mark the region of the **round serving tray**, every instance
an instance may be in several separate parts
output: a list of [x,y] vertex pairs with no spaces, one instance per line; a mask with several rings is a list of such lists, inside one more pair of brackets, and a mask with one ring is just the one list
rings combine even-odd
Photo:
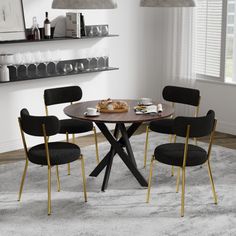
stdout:
[[117,113],[128,112],[129,110],[129,106],[128,108],[120,109],[109,110],[107,109],[100,109],[98,106],[98,111],[101,113]]

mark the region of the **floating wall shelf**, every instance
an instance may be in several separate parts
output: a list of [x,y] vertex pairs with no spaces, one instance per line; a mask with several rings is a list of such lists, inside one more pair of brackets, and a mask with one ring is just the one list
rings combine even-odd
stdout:
[[[36,72],[36,68],[35,64],[29,64],[27,71],[25,65],[20,65],[17,69],[18,73],[16,73],[16,68],[13,66],[8,66],[10,74],[10,81],[0,81],[0,84],[24,81],[43,79],[56,77],[76,75],[101,72],[108,71],[118,70],[119,68],[109,66],[109,57],[104,62],[104,57],[91,58],[90,63],[86,58],[80,59],[68,60],[60,61],[56,66],[54,62],[51,62],[46,65],[43,62],[37,65],[38,70]],[[83,64],[83,68],[82,69],[77,66]],[[18,77],[15,75],[18,74]]]
[[117,37],[120,35],[111,34],[110,35],[102,36],[96,36],[90,37],[86,36],[79,38],[75,38],[61,37],[50,39],[34,40],[21,40],[5,41],[0,41],[0,44],[8,44],[25,43],[31,43],[48,42],[60,41],[71,40],[78,40],[93,39],[106,38],[113,37]]
[[50,78],[63,76],[78,75],[80,74],[95,73],[107,71],[119,70],[119,68],[113,67],[107,67],[109,68],[98,70],[100,71],[94,71],[96,70],[91,71],[75,72],[77,73],[73,72],[65,74],[56,75],[55,73],[53,76],[53,74],[46,77],[44,75],[44,77],[28,78],[22,78],[18,80],[14,80],[5,82],[0,82],[0,84],[10,83],[15,82],[25,81],[34,80]]

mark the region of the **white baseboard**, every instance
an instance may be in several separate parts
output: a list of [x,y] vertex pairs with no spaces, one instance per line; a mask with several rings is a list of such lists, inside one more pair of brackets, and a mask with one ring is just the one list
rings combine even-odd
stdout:
[[23,147],[21,139],[14,139],[16,140],[12,140],[1,142],[0,145],[0,153],[1,153],[17,150],[22,149]]
[[219,121],[218,119],[217,126],[216,130],[220,132],[229,134],[236,135],[236,123],[230,123],[222,121]]

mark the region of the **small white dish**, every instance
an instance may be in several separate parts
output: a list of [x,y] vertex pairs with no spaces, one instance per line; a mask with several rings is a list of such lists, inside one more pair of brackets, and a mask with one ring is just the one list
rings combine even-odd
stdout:
[[88,117],[95,117],[100,115],[100,112],[96,112],[96,114],[90,115],[86,114],[88,113],[86,112],[83,114]]

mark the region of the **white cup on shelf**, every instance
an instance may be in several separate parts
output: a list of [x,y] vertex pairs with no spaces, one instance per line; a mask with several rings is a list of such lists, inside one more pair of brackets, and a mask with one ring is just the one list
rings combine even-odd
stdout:
[[88,116],[92,116],[97,115],[97,109],[95,108],[88,107],[87,110],[86,115]]
[[13,54],[0,54],[0,81],[2,82],[6,82],[10,80],[9,70],[7,66],[12,64],[13,62]]
[[9,70],[7,66],[8,65],[3,65],[1,66],[0,67],[0,81],[2,82],[6,82],[10,80]]

